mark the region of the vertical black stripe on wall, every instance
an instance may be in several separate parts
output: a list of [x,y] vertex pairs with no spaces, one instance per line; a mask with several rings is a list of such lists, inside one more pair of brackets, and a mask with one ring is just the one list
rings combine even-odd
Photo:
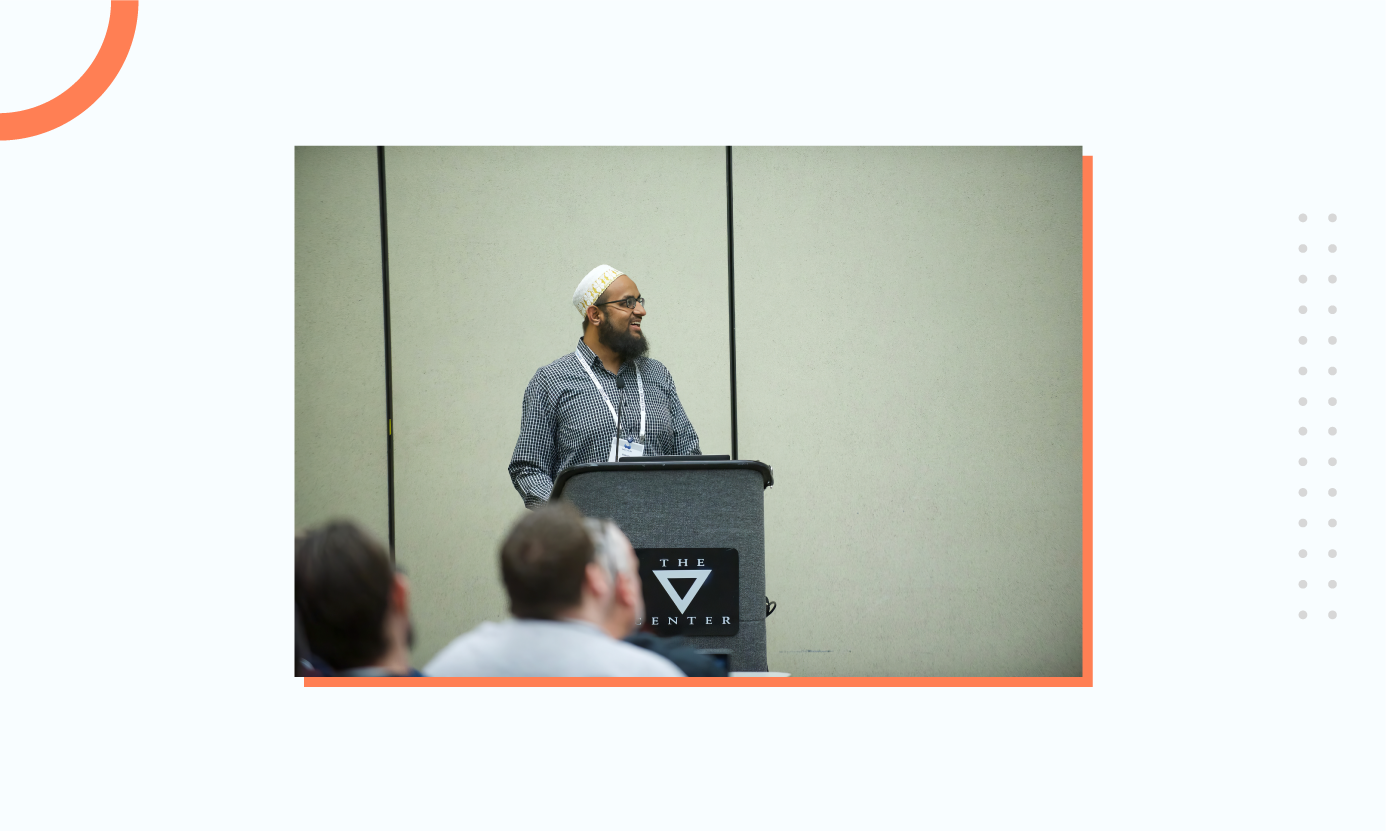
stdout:
[[739,459],[738,446],[738,412],[737,395],[735,311],[734,257],[733,242],[733,192],[732,147],[727,145],[726,150],[727,235],[728,269],[729,326],[730,348],[729,358],[731,401],[731,459]]
[[393,407],[390,298],[385,159],[383,146],[377,146],[377,151],[382,269],[385,363],[385,398],[387,421],[387,485],[389,546],[392,563],[395,557],[395,521],[393,463]]

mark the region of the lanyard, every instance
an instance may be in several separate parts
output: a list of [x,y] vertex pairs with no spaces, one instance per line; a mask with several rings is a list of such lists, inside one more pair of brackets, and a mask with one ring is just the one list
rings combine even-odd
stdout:
[[[619,428],[619,419],[615,409],[591,368],[584,360],[580,350],[575,349],[575,357],[590,377],[604,401],[616,424]],[[638,362],[633,361],[637,377],[641,417],[640,437],[645,437],[646,417],[645,402],[643,388],[643,382]]]

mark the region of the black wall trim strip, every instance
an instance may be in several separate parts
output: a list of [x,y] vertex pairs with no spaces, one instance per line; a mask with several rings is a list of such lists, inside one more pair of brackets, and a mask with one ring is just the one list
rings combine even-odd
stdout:
[[729,322],[730,350],[729,356],[731,401],[731,459],[740,459],[738,451],[738,415],[737,392],[735,314],[734,256],[733,243],[733,191],[732,146],[726,146],[727,229]]
[[385,366],[385,390],[387,425],[387,474],[388,530],[390,553],[393,563],[395,556],[395,521],[393,459],[393,408],[390,295],[386,192],[386,178],[384,146],[377,146],[380,224],[384,326]]

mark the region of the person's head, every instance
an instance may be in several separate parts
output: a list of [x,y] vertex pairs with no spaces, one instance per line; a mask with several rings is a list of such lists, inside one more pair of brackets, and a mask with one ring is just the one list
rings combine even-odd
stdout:
[[620,639],[629,635],[644,616],[644,607],[638,560],[630,541],[614,522],[607,520],[586,519],[585,524],[594,541],[595,559],[613,582],[612,598],[606,611],[602,626],[612,637]]
[[630,277],[610,267],[600,266],[583,279],[575,295],[575,303],[582,311],[584,333],[594,328],[599,342],[610,349],[623,361],[645,355],[649,349],[649,343],[643,332],[643,320],[646,310],[638,288]]
[[403,576],[397,573],[384,546],[350,522],[339,521],[298,534],[295,541],[295,608],[311,651],[337,671],[404,663],[407,672],[408,652],[413,635],[408,612],[408,584]]
[[584,620],[601,626],[612,600],[616,582],[608,568],[597,560],[596,547],[580,513],[570,504],[559,501],[545,504],[524,516],[515,524],[501,549],[501,572],[510,601],[510,611],[515,617],[553,620],[569,618]]

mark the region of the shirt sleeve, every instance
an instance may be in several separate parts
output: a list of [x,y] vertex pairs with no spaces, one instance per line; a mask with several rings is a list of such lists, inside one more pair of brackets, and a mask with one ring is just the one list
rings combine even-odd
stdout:
[[680,402],[672,376],[667,376],[669,389],[673,436],[676,455],[701,455],[698,437]]
[[521,429],[508,469],[513,484],[527,508],[533,508],[549,499],[553,486],[557,422],[548,384],[538,372],[527,387],[523,398]]

